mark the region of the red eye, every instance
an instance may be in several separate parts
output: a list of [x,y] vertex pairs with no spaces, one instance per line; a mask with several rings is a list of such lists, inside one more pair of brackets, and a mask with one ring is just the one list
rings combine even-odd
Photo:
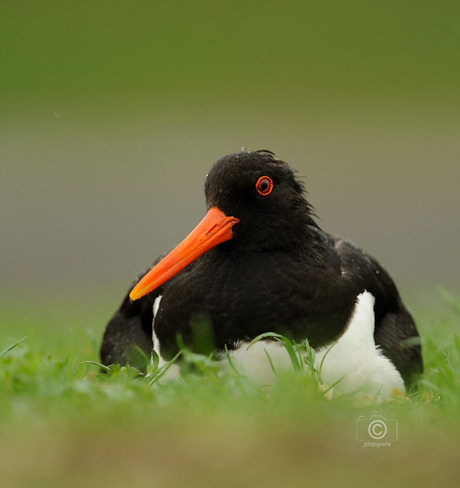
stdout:
[[273,182],[271,178],[267,176],[261,176],[257,181],[255,186],[258,193],[264,196],[265,196],[271,193],[273,189]]

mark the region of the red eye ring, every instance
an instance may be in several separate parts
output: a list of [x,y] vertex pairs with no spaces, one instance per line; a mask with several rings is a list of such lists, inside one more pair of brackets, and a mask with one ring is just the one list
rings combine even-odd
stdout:
[[263,196],[267,196],[268,195],[272,192],[273,188],[273,182],[271,178],[267,176],[261,176],[257,181],[255,186],[258,193]]

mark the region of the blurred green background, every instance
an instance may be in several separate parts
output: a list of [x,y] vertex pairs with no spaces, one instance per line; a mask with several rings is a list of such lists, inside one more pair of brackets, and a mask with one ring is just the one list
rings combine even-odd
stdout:
[[204,214],[203,182],[210,165],[222,155],[241,149],[269,149],[296,168],[305,182],[324,229],[350,238],[381,260],[405,292],[432,288],[437,285],[458,289],[460,138],[460,3],[456,1],[266,1],[116,1],[49,1],[1,2],[0,17],[1,290],[4,298],[17,297],[26,306],[39,300],[57,301],[62,296],[84,308],[89,301],[105,300],[109,316],[135,275],[155,258],[181,240]]

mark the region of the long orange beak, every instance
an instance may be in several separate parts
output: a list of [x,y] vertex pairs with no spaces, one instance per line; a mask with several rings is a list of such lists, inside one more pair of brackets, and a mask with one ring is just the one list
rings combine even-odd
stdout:
[[130,293],[130,299],[134,301],[149,293],[175,275],[202,254],[221,243],[233,238],[232,227],[240,220],[234,217],[229,217],[216,207],[211,207],[203,219],[187,237],[140,280]]

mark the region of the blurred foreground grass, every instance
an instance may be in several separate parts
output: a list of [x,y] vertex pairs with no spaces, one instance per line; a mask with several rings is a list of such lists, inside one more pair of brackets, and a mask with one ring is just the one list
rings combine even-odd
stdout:
[[[309,376],[293,374],[279,379],[270,387],[256,387],[244,378],[222,373],[210,367],[200,375],[187,375],[184,380],[149,387],[147,379],[137,377],[134,370],[115,368],[110,375],[101,374],[96,366],[86,361],[97,361],[101,329],[104,319],[102,310],[88,310],[72,323],[71,307],[57,314],[49,304],[36,307],[33,316],[13,303],[15,308],[2,307],[2,335],[0,346],[0,468],[3,486],[121,486],[137,484],[144,486],[296,486],[340,483],[345,486],[430,485],[454,485],[458,477],[458,451],[460,443],[460,343],[458,332],[460,302],[441,289],[442,306],[428,310],[422,304],[415,312],[423,340],[426,373],[421,391],[408,398],[397,398],[380,405],[362,399],[340,396],[326,400]],[[389,426],[398,423],[398,438],[389,446],[365,447],[357,422],[365,422],[375,415],[383,415]],[[12,348],[23,333],[29,336]]]

